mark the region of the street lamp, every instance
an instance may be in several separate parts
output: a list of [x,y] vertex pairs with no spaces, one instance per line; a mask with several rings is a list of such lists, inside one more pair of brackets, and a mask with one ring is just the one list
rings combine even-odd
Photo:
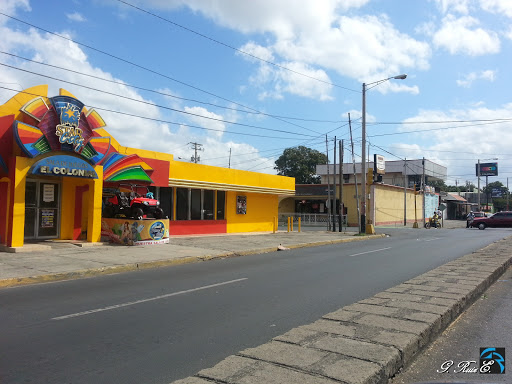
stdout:
[[[382,83],[392,79],[399,79],[401,80],[406,79],[407,75],[403,74],[376,81],[368,84],[364,83],[362,85],[362,193],[363,201],[362,205],[361,214],[361,224],[360,233],[366,233],[366,202],[367,198],[366,193],[366,130],[366,91],[372,88],[377,86]],[[370,84],[372,87],[367,88]]]

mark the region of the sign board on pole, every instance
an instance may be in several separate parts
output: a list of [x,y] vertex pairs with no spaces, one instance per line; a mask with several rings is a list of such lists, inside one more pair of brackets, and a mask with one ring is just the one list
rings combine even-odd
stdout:
[[374,161],[375,173],[378,174],[385,174],[385,160],[384,156],[380,155],[374,154]]
[[498,163],[480,163],[480,175],[479,175],[478,168],[478,164],[475,165],[476,171],[476,176],[494,176],[498,176]]

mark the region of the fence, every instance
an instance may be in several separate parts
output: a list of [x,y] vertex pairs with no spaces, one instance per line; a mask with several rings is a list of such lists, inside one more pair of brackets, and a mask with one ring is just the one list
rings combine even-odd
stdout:
[[[288,217],[292,217],[294,223],[297,223],[300,217],[302,226],[327,226],[328,222],[332,223],[333,215],[323,214],[303,213],[281,213],[278,217],[279,224],[287,225]],[[347,215],[343,215],[343,223],[346,227],[347,223]],[[334,218],[337,225],[339,222],[339,215],[334,215]]]

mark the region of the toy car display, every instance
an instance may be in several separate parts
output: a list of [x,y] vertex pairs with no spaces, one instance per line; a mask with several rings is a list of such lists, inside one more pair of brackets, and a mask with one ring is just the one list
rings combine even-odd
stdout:
[[[103,217],[107,217],[112,218],[121,215],[130,218],[141,220],[145,217],[153,217],[156,219],[161,219],[164,215],[163,211],[160,207],[160,203],[147,188],[143,186],[129,185],[130,192],[127,194],[118,188],[112,197],[108,197],[104,200]],[[137,192],[144,188],[146,191],[145,195],[142,195]]]

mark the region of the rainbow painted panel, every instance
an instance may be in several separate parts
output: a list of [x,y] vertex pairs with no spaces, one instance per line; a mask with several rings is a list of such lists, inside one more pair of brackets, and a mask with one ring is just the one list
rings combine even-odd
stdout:
[[107,125],[103,119],[95,109],[91,109],[85,114],[88,123],[92,130],[93,130],[104,127]]
[[83,152],[92,152],[92,154],[88,157],[90,161],[96,164],[102,160],[108,152],[110,148],[111,144],[111,137],[95,137],[91,139],[82,152],[83,156],[87,155]]
[[137,166],[146,171],[150,171],[154,170],[137,155],[133,154],[134,155],[129,155],[124,157],[116,162],[110,167],[105,171],[104,169],[104,178],[105,180],[109,178],[114,174],[124,169],[133,167]]
[[144,166],[147,165],[143,162],[139,161],[140,162],[135,162],[127,164],[121,165],[117,165],[117,164],[110,169],[106,172],[105,173],[104,179],[108,179],[109,178],[114,174],[119,172],[122,170],[135,167],[139,167],[145,171]]
[[38,142],[43,136],[42,132],[37,128],[33,126],[23,123],[19,121],[14,121],[13,127],[15,138],[17,143],[27,156],[32,158],[42,153],[33,145]]
[[132,181],[147,182],[152,183],[152,180],[143,169],[139,166],[134,166],[132,167],[126,168],[114,173],[105,179],[105,181],[115,182],[128,181]]
[[116,152],[114,153],[112,153],[109,155],[107,157],[103,162],[104,172],[106,171],[119,160],[125,157],[126,156]]
[[25,104],[20,110],[35,119],[39,122],[45,114],[49,109],[47,105],[42,97],[37,98],[33,99]]

